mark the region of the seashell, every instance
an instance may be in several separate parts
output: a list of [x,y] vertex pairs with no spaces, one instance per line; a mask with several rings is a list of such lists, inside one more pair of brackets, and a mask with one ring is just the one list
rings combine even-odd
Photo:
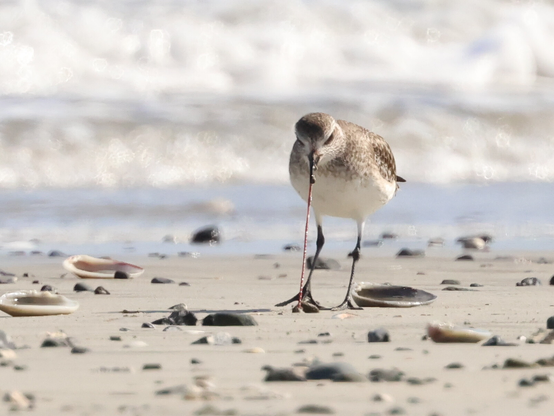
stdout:
[[69,299],[63,296],[46,291],[26,290],[21,290],[14,292],[6,293],[0,297],[0,310],[12,316],[40,316],[51,315],[70,314],[77,310],[79,306],[78,302]]
[[81,278],[102,279],[113,279],[116,272],[124,272],[131,278],[137,277],[144,272],[143,268],[135,265],[110,259],[95,258],[87,255],[75,255],[66,259],[63,263],[64,268]]
[[490,332],[486,330],[456,326],[450,323],[433,322],[433,323],[428,324],[427,331],[429,336],[434,342],[441,343],[450,343],[454,342],[459,343],[476,343],[492,336]]
[[376,284],[368,282],[362,282],[355,285],[352,291],[352,296],[357,305],[361,307],[411,307],[425,305],[433,302],[437,297],[429,292],[409,287],[385,285]]

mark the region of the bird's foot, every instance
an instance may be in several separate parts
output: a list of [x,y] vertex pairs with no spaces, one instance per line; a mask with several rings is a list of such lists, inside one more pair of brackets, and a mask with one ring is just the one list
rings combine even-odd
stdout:
[[[302,307],[305,311],[314,309],[321,310],[326,310],[330,309],[323,306],[313,298],[310,291],[304,292],[301,303]],[[277,304],[274,306],[280,307],[285,306],[293,302],[298,302],[299,298],[299,294],[297,294],[286,301]],[[293,311],[301,309],[299,305],[296,305]],[[303,307],[306,306],[306,308]]]
[[349,310],[362,310],[364,309],[360,307],[353,303],[351,299],[348,299],[341,304],[335,307],[331,308],[332,311],[340,311],[348,309]]

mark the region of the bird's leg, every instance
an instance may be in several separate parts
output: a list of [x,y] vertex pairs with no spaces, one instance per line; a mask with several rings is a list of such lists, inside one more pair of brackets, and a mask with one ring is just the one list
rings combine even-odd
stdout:
[[[315,267],[315,265],[320,253],[325,242],[321,224],[318,224],[317,228],[318,232],[317,240],[316,245],[316,251],[312,263],[308,277],[302,291],[303,292],[302,301],[306,301],[312,304],[321,310],[328,309],[321,306],[313,297],[311,291],[311,280]],[[277,306],[284,306],[293,302],[299,300],[299,294],[296,294],[295,296],[284,302],[274,305]]]
[[360,257],[361,241],[362,236],[363,232],[364,222],[358,222],[358,232],[357,241],[355,249],[351,253],[352,259],[353,259],[350,278],[347,291],[345,298],[341,304],[331,309],[335,311],[346,309],[360,310],[364,308],[359,307],[353,302],[351,294],[351,289],[353,281],[355,269],[355,266]]

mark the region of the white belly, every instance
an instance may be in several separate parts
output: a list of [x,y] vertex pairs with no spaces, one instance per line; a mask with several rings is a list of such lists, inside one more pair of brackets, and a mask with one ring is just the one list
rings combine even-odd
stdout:
[[[347,180],[343,178],[330,175],[320,176],[316,175],[316,182],[313,186],[312,193],[312,205],[316,215],[326,215],[345,218],[352,218],[358,221],[362,221],[383,206],[395,195],[396,185],[380,178],[366,181],[354,180]],[[302,198],[307,202],[309,182],[307,175],[291,175],[291,183]]]

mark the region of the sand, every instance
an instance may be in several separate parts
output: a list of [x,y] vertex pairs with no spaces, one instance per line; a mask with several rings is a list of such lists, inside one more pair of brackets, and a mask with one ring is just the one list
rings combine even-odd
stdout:
[[[34,414],[120,415],[181,415],[204,411],[208,414],[269,415],[296,414],[301,406],[311,404],[325,406],[336,414],[363,415],[407,414],[412,415],[494,415],[551,414],[552,383],[538,383],[531,387],[519,387],[519,380],[537,375],[554,373],[548,368],[516,369],[484,369],[511,357],[531,361],[554,355],[553,345],[519,343],[516,347],[483,347],[478,344],[439,344],[422,339],[428,322],[444,321],[486,329],[512,343],[521,335],[528,336],[546,325],[547,318],[554,314],[554,288],[548,285],[553,266],[535,262],[546,253],[510,253],[510,259],[495,260],[500,253],[478,253],[476,261],[454,262],[455,254],[429,250],[426,258],[402,259],[382,255],[377,249],[364,249],[356,280],[409,285],[438,295],[434,304],[410,309],[366,308],[348,319],[336,319],[338,312],[324,311],[317,314],[292,314],[290,307],[277,308],[272,305],[293,295],[298,289],[300,253],[284,253],[279,255],[156,259],[144,256],[123,258],[147,268],[144,275],[134,280],[86,280],[90,286],[103,285],[112,295],[72,292],[74,284],[82,280],[64,272],[61,258],[4,257],[1,269],[21,275],[26,272],[33,276],[1,287],[1,293],[18,289],[39,289],[33,280],[54,286],[62,294],[80,302],[79,311],[67,316],[14,318],[1,313],[0,328],[11,336],[18,348],[14,362],[0,368],[0,393],[16,390],[36,396]],[[302,382],[264,382],[263,366],[286,367],[316,359],[326,362],[348,362],[366,376],[371,369],[396,367],[406,374],[405,378],[436,379],[420,386],[405,381],[342,383],[327,380]],[[251,314],[260,325],[252,327],[182,327],[183,331],[163,332],[163,325],[153,329],[140,328],[142,324],[169,315],[169,306],[183,302],[200,319],[212,312],[230,311]],[[339,304],[346,289],[350,262],[340,253],[330,253],[344,266],[340,271],[316,271],[313,288],[316,299],[325,304]],[[209,378],[211,392],[204,398],[184,399],[182,394],[156,395],[156,391],[181,385],[193,386],[198,376]],[[39,348],[47,333],[62,330],[78,344],[91,350],[86,354],[71,354],[69,347]],[[190,345],[202,336],[223,331],[241,339],[242,345]],[[483,285],[474,291],[446,292],[440,284],[443,279],[458,279],[464,288],[475,282]],[[390,331],[391,343],[367,343],[367,332],[381,327]],[[542,279],[543,287],[515,287],[517,281],[532,276]],[[150,284],[152,277],[166,277],[191,286]],[[161,364],[160,370],[143,370],[143,364]],[[462,363],[462,369],[445,369],[449,363]],[[373,401],[375,394],[385,395],[390,401]],[[143,341],[146,346],[125,347],[134,341]],[[11,405],[2,402],[0,413],[6,413]],[[121,336],[121,341],[110,340],[111,336]],[[14,370],[14,365],[24,366],[23,370]],[[248,352],[255,347],[265,352]],[[317,339],[317,344],[301,343]],[[192,364],[191,359],[198,359],[202,363]],[[331,336],[317,336],[328,331]]]

